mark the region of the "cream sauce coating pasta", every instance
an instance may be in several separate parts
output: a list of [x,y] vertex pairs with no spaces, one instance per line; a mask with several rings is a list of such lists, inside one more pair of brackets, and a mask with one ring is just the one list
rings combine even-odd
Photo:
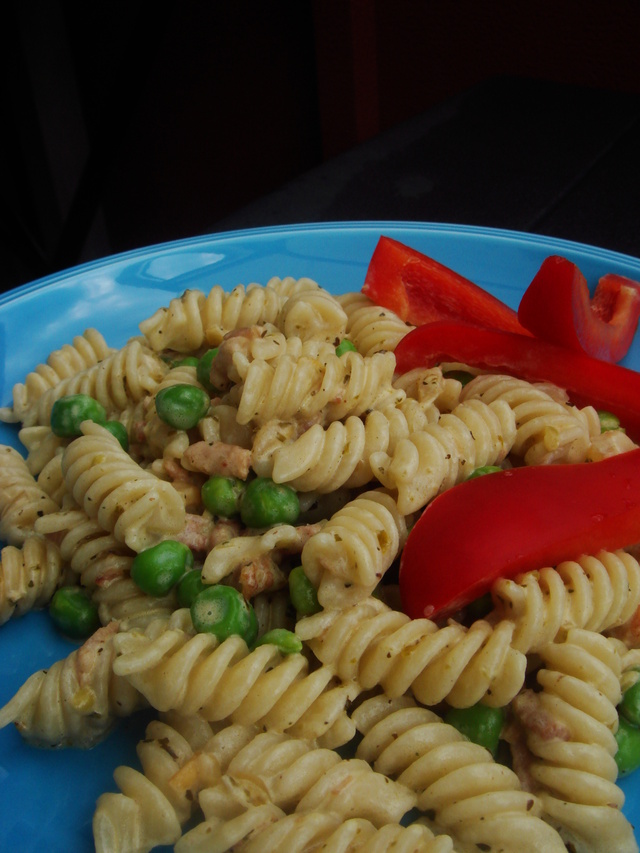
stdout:
[[[640,566],[631,549],[590,554],[495,583],[483,617],[465,609],[444,624],[406,616],[399,608],[395,570],[411,526],[432,498],[466,479],[476,467],[577,463],[626,452],[635,446],[620,430],[602,435],[595,410],[570,406],[563,389],[482,372],[464,386],[441,366],[397,376],[394,349],[411,327],[358,292],[336,297],[310,278],[274,277],[266,283],[185,291],[139,324],[141,334],[115,350],[92,328],[59,350],[13,389],[12,404],[0,410],[0,420],[19,425],[24,453],[0,446],[0,536],[9,543],[0,553],[0,624],[45,606],[59,586],[81,585],[97,606],[101,627],[66,658],[32,676],[0,711],[0,727],[13,722],[27,742],[40,746],[90,747],[104,738],[119,719],[146,708],[155,715],[138,747],[139,767],[120,766],[96,805],[92,829],[97,853],[152,850],[157,844],[174,845],[176,851],[276,850],[521,851],[605,850],[638,851],[616,776],[617,704],[640,664]],[[130,571],[137,554],[168,538],[187,544],[205,585],[233,586],[255,607],[259,639],[274,629],[296,632],[302,651],[283,650],[273,634],[257,644],[197,631],[175,587],[155,596],[137,586]],[[241,479],[268,478],[295,491],[302,511],[296,520],[255,530],[206,508],[201,489],[208,478],[226,467]],[[128,450],[102,425],[86,421],[75,439],[54,436],[48,423],[54,401],[73,392],[93,395],[128,432]],[[499,759],[444,721],[447,711],[479,705],[506,711]],[[208,390],[211,406],[195,428],[180,429],[163,422],[155,406],[158,391],[184,385]],[[297,612],[288,579],[299,566],[317,594],[317,613]],[[184,357],[198,358],[218,346],[208,383]],[[339,355],[334,347],[346,338],[355,348]]]

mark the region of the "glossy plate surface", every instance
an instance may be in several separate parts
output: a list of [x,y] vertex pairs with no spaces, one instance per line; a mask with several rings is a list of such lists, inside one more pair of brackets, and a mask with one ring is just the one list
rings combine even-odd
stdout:
[[[55,350],[89,327],[99,328],[111,346],[120,346],[138,332],[137,324],[187,288],[210,289],[215,283],[229,289],[240,283],[266,283],[271,276],[309,276],[334,293],[361,289],[369,260],[380,235],[389,235],[435,258],[488,290],[516,309],[521,295],[548,254],[562,254],[577,263],[592,286],[605,272],[617,272],[640,281],[640,260],[585,245],[516,232],[450,225],[388,222],[365,222],[294,226],[226,233],[155,246],[96,262],[34,282],[0,296],[0,405],[10,404],[12,386]],[[93,849],[91,823],[95,800],[102,791],[116,791],[111,774],[118,763],[136,764],[135,745],[142,735],[146,719],[143,715],[123,722],[101,745],[87,752],[75,750],[42,751],[26,746],[12,726],[0,731],[0,850],[89,853]],[[44,613],[32,613],[0,626],[0,706],[6,703],[31,673],[69,654],[75,645],[55,635]],[[625,812],[634,825],[640,825],[640,772],[620,782],[626,796]],[[0,423],[0,443],[20,448],[16,428]],[[640,370],[640,339],[636,339],[624,365]]]

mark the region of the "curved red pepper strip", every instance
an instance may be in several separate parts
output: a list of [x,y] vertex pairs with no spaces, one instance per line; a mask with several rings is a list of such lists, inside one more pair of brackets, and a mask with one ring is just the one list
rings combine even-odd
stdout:
[[614,365],[539,339],[457,323],[443,322],[417,327],[401,340],[395,351],[398,371],[403,373],[417,366],[432,366],[444,361],[462,362],[475,367],[508,374],[531,381],[549,381],[566,390],[572,402],[579,406],[592,405],[597,409],[611,412],[617,416],[631,438],[640,443],[640,374],[619,365]]
[[533,335],[608,362],[619,362],[628,351],[636,331],[640,314],[640,284],[620,275],[609,274],[601,278],[591,300],[586,280],[577,266],[564,257],[554,255],[545,259],[536,275],[522,297],[518,310],[518,320]]
[[612,550],[640,542],[640,449],[592,463],[521,467],[469,480],[442,493],[429,504],[411,531],[401,556],[399,581],[403,608],[411,618],[439,618],[449,615],[487,592],[495,579],[557,564],[584,554],[596,554],[603,549]]
[[456,320],[524,334],[529,334],[520,323],[515,311],[482,288],[435,260],[389,237],[381,236],[370,260],[362,291],[377,304],[392,310],[404,321],[416,326],[440,320]]

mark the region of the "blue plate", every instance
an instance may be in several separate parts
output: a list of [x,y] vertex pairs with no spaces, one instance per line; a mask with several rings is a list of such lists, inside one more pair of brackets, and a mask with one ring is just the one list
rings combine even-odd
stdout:
[[[616,272],[640,280],[640,260],[578,243],[502,230],[422,223],[368,222],[293,226],[224,233],[155,246],[98,261],[36,281],[0,296],[0,405],[9,404],[12,386],[56,349],[90,326],[98,328],[112,346],[120,346],[139,331],[136,324],[188,288],[210,289],[216,283],[228,288],[254,281],[264,284],[272,276],[309,276],[335,293],[361,288],[369,260],[380,235],[389,235],[431,256],[479,284],[514,308],[546,255],[561,254],[576,262],[591,284],[606,272]],[[116,790],[111,776],[118,763],[136,764],[135,747],[147,721],[144,715],[125,721],[103,744],[89,751],[44,751],[27,747],[12,727],[0,731],[0,850],[89,853],[93,849],[91,823],[95,800],[103,790]],[[0,627],[0,705],[4,704],[31,673],[69,654],[75,646],[54,633],[44,613],[31,613]],[[621,782],[627,798],[625,813],[634,825],[640,822],[640,773]],[[0,423],[0,443],[20,448],[15,428]],[[640,370],[640,338],[636,340],[624,364]]]

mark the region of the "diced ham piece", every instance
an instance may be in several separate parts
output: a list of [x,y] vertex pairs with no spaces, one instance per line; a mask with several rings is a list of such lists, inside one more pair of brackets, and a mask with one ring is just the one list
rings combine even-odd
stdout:
[[185,524],[182,530],[174,538],[186,545],[193,551],[200,553],[206,553],[216,545],[240,535],[240,524],[232,520],[225,520],[216,521],[208,514],[202,515],[187,513],[185,519]]
[[219,475],[236,477],[242,480],[246,479],[249,473],[251,460],[251,451],[238,446],[219,442],[212,442],[200,441],[191,445],[184,453],[182,459],[182,466],[190,471],[205,473],[209,476]]
[[219,390],[227,390],[232,382],[238,382],[240,377],[237,376],[233,366],[234,354],[242,352],[248,360],[251,356],[251,345],[253,340],[262,336],[264,328],[258,325],[234,330],[227,333],[218,348],[218,352],[213,362],[210,375],[211,386]]
[[545,740],[554,740],[569,741],[571,737],[571,732],[565,724],[547,712],[542,706],[536,695],[532,690],[526,689],[516,696],[513,702],[513,709],[517,718],[525,728]]
[[287,577],[271,558],[269,554],[264,554],[237,569],[231,578],[232,584],[240,590],[247,601],[262,592],[275,590],[283,588],[287,585]]
[[75,662],[75,666],[78,683],[81,686],[91,683],[91,678],[98,664],[105,645],[109,639],[119,631],[119,626],[117,622],[110,622],[105,626],[98,628],[83,644],[78,650]]

